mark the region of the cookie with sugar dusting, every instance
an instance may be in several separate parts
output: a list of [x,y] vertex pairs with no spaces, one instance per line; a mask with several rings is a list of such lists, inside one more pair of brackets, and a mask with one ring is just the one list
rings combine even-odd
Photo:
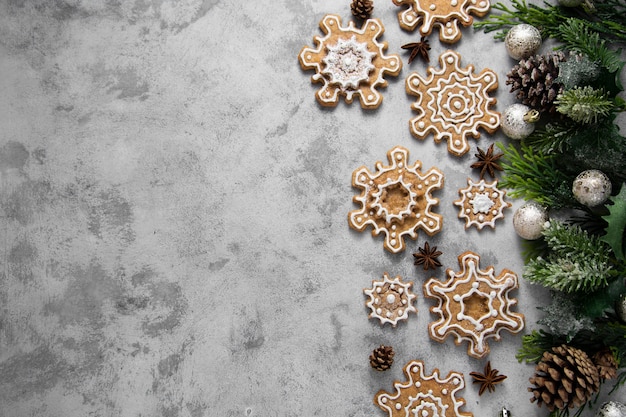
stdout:
[[316,98],[320,105],[327,107],[335,107],[342,95],[349,104],[358,96],[362,108],[374,109],[379,107],[383,100],[378,88],[387,86],[385,75],[398,76],[403,65],[399,55],[385,55],[388,43],[377,40],[384,33],[384,27],[378,19],[367,19],[358,30],[351,21],[347,26],[342,26],[340,16],[329,14],[321,20],[320,27],[325,37],[314,36],[315,47],[303,47],[298,56],[302,69],[316,71],[311,79],[313,83],[321,83],[322,87],[316,92]]
[[484,358],[490,351],[488,339],[501,340],[500,332],[505,329],[512,333],[519,333],[524,328],[524,315],[511,311],[518,301],[511,296],[511,292],[518,288],[518,279],[515,273],[506,269],[496,276],[492,265],[484,270],[480,268],[480,257],[474,252],[468,251],[458,256],[458,262],[462,269],[458,272],[446,269],[447,281],[443,282],[433,278],[424,283],[423,289],[425,298],[433,299],[438,303],[429,310],[439,318],[429,325],[429,334],[434,341],[443,342],[450,334],[454,337],[455,344],[468,343],[467,355],[477,358]]

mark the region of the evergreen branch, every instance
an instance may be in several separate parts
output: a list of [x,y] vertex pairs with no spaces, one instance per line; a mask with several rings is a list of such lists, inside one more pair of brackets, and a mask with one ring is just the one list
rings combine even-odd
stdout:
[[615,108],[613,102],[603,90],[596,90],[590,86],[572,88],[558,95],[555,103],[557,106],[557,111],[569,117],[576,122],[586,124],[597,123],[599,117],[607,117]]
[[608,47],[605,40],[601,39],[598,32],[590,30],[588,22],[575,18],[571,18],[560,24],[557,28],[557,32],[554,37],[562,41],[565,45],[560,49],[567,49],[585,54],[591,61],[596,61],[606,68],[612,73],[618,72],[622,67],[624,63],[621,61],[619,52],[612,51]]
[[506,146],[499,144],[500,149],[504,152],[504,161],[502,165],[504,174],[500,181],[501,187],[510,189],[509,195],[514,198],[521,197],[527,200],[534,200],[540,204],[555,208],[565,207],[571,199],[571,179],[558,169],[556,165],[556,155],[548,155],[534,151],[523,143],[520,153],[513,144]]
[[516,355],[518,362],[534,363],[538,363],[541,359],[544,352],[549,350],[553,347],[561,344],[562,342],[559,338],[542,330],[534,330],[529,334],[522,336],[522,345],[517,354]]
[[545,127],[536,129],[531,135],[524,139],[524,143],[537,152],[543,154],[548,155],[556,153],[564,153],[568,147],[570,137],[575,133],[576,127],[563,124],[546,124]]
[[558,221],[551,221],[549,226],[544,230],[543,234],[547,244],[553,254],[559,257],[571,256],[588,258],[593,257],[602,263],[609,263],[608,246],[597,237],[590,234],[578,226],[574,225],[567,225]]

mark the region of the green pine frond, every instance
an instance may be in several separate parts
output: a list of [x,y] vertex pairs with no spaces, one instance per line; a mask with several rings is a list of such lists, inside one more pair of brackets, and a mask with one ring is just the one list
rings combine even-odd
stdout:
[[516,355],[517,362],[535,363],[539,363],[544,352],[561,343],[561,341],[556,337],[542,330],[534,330],[529,334],[522,336],[522,345],[521,347]]
[[615,108],[613,102],[603,90],[597,90],[589,86],[581,87],[576,87],[565,91],[557,96],[555,103],[557,106],[557,111],[569,117],[576,122],[586,124],[597,123],[599,117],[607,117]]
[[590,29],[588,22],[581,19],[571,18],[561,23],[557,28],[558,33],[555,37],[564,42],[562,49],[579,52],[584,54],[592,61],[597,61],[611,73],[618,72],[622,67],[624,63],[620,60],[620,53],[612,50],[607,45],[605,39],[601,39],[599,33]]
[[510,190],[509,195],[514,198],[520,197],[526,200],[533,200],[543,205],[553,208],[559,208],[567,206],[571,201],[571,179],[556,166],[557,156],[537,152],[522,143],[520,152],[513,144],[506,146],[498,144],[504,155],[502,165],[504,173],[500,181],[501,186]]

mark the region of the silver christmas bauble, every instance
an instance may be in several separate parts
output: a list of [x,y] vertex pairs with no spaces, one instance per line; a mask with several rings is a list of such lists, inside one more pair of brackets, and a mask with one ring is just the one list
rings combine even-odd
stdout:
[[572,191],[577,201],[588,207],[595,207],[604,203],[612,193],[612,185],[610,179],[602,171],[591,169],[580,173],[573,182]]
[[535,123],[539,118],[539,112],[521,103],[516,103],[506,108],[502,115],[501,128],[504,134],[511,139],[520,140],[529,136],[535,129]]
[[508,32],[505,38],[505,46],[509,56],[517,60],[528,58],[536,53],[542,43],[542,39],[540,31],[532,25],[521,23],[511,28]]
[[596,414],[596,417],[626,417],[626,406],[620,402],[614,401],[610,401],[604,403],[600,408]]
[[549,219],[547,210],[539,204],[531,201],[524,204],[517,209],[514,214],[513,221],[514,229],[519,236],[527,240],[535,240],[540,238],[545,227]]

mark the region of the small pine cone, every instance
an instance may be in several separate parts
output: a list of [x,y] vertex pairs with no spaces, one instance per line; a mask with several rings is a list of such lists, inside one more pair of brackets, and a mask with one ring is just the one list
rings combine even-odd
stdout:
[[384,371],[388,369],[392,366],[394,358],[395,353],[393,347],[381,345],[380,347],[375,349],[372,353],[369,358],[371,367],[379,371]]
[[371,17],[374,8],[373,4],[373,0],[352,0],[351,7],[351,11],[354,16],[359,18],[365,20]]
[[559,63],[567,60],[564,52],[558,51],[543,55],[538,55],[523,59],[508,72],[506,84],[511,86],[509,92],[516,92],[516,98],[526,105],[543,113],[555,114],[557,111],[554,102],[559,94],[563,91],[563,85],[555,81],[559,74]]
[[617,374],[618,365],[614,355],[609,349],[604,349],[593,354],[592,361],[597,367],[599,374],[601,380],[609,380],[615,378]]
[[529,387],[528,391],[534,393],[531,402],[536,402],[540,407],[543,403],[551,412],[556,409],[563,410],[567,408],[579,407],[585,404],[599,389],[600,379],[597,367],[584,351],[567,345],[561,345],[543,353],[542,358],[536,367],[534,376],[528,380],[534,387]]

